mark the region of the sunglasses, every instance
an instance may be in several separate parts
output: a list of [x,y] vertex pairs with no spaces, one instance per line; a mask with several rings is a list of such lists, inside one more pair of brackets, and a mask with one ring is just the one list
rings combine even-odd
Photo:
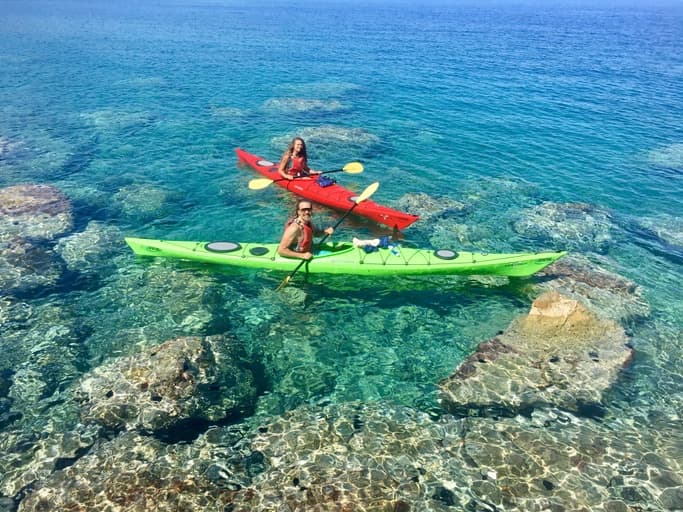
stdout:
[[299,208],[299,211],[306,212],[312,212],[312,208]]

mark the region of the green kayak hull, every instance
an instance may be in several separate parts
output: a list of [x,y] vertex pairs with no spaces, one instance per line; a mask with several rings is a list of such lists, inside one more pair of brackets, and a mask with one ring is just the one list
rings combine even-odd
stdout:
[[[449,274],[464,275],[493,275],[519,277],[532,275],[565,255],[565,251],[551,252],[498,254],[459,252],[448,249],[431,250],[402,247],[381,248],[369,253],[349,242],[322,244],[315,255],[301,270],[316,273],[366,275],[372,276]],[[222,242],[167,241],[127,237],[125,241],[137,255],[182,259],[214,264],[292,272],[302,260],[283,257],[277,254],[277,244]]]

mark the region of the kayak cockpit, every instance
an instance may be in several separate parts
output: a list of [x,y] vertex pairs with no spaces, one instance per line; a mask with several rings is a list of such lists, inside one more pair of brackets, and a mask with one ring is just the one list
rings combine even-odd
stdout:
[[313,254],[315,258],[322,258],[330,256],[342,254],[350,252],[355,248],[354,245],[348,242],[337,242],[333,243],[327,243],[317,247]]

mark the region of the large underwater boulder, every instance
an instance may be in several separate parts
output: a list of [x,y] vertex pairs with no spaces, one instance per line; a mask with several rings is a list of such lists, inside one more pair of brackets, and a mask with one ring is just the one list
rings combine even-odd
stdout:
[[239,366],[242,356],[234,340],[223,336],[192,336],[173,339],[134,355],[118,358],[92,371],[82,379],[75,395],[82,404],[82,420],[87,423],[93,422],[112,429],[133,430],[137,429],[155,431],[171,429],[184,421],[199,421],[214,422],[237,416],[251,407],[256,393],[253,376],[250,371]]
[[513,416],[520,413],[527,413],[538,407],[554,407],[578,413],[599,414],[603,406],[603,395],[617,379],[620,369],[632,362],[633,352],[623,328],[613,321],[600,319],[576,300],[567,298],[554,291],[543,294],[534,302],[528,315],[515,320],[505,332],[479,345],[475,353],[462,363],[454,374],[440,383],[442,405],[450,412],[461,415],[475,414]]
[[0,241],[18,237],[43,240],[52,240],[58,236],[72,229],[73,223],[72,205],[67,196],[54,186],[35,184],[21,184],[0,189]]

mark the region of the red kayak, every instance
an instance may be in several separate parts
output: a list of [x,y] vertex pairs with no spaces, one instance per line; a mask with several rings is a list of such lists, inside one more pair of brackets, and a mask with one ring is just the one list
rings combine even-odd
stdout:
[[[281,178],[278,172],[278,164],[272,162],[259,156],[247,152],[239,148],[235,149],[238,160],[245,163],[265,177],[274,181],[274,183],[298,196],[338,210],[347,211],[353,204],[358,195],[336,183],[319,185],[316,179],[300,179],[275,181]],[[368,199],[358,204],[355,208],[353,213],[370,219],[381,224],[401,230],[406,228],[419,219],[417,215],[408,214],[376,203]]]

